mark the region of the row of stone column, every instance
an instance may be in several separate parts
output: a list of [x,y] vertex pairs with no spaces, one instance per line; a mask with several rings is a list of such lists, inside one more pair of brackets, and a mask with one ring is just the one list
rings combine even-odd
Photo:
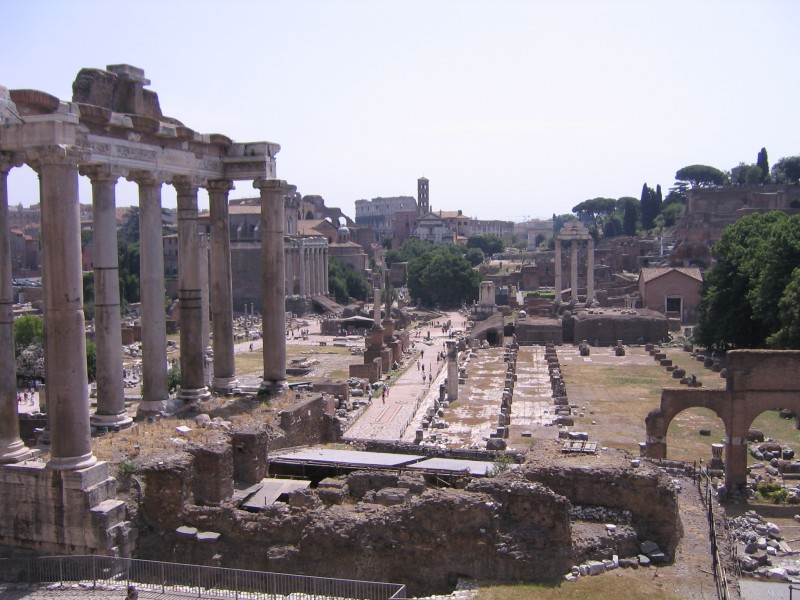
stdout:
[[293,293],[295,279],[299,282],[298,291],[299,295],[303,297],[326,295],[328,291],[328,248],[321,245],[307,245],[306,240],[301,237],[296,254],[287,248],[289,255],[287,260],[286,279],[286,284],[291,293]]
[[[45,372],[51,440],[50,468],[66,470],[88,467],[96,462],[91,449],[83,305],[78,188],[79,160],[65,147],[42,148],[29,161],[40,178],[45,344]],[[80,165],[80,172],[91,179],[93,196],[95,253],[94,261],[97,363],[97,410],[91,421],[96,425],[125,427],[132,422],[125,409],[115,206],[115,186],[120,175],[106,165]],[[140,231],[140,267],[143,377],[139,412],[144,415],[164,411],[168,397],[161,188],[168,174],[132,171],[127,177],[139,185]],[[210,396],[205,383],[205,360],[200,243],[197,228],[197,193],[201,181],[172,177],[178,197],[179,276],[181,363],[181,399],[192,402]],[[278,180],[256,180],[253,185],[261,191],[262,220],[264,379],[262,389],[272,390],[285,386],[283,199],[285,182]],[[212,229],[210,292],[214,333],[214,389],[226,393],[237,385],[234,362],[228,197],[231,181],[208,181]],[[13,333],[13,298],[8,221],[7,174],[14,165],[10,155],[0,155],[0,411],[0,463],[23,460],[29,453],[19,437]]]
[[[578,300],[578,240],[571,240],[570,284],[571,288],[571,300],[577,302]],[[593,242],[590,238],[587,242],[587,291],[586,302],[589,303],[594,299],[594,246]],[[562,240],[556,237],[555,242],[555,287],[556,301],[561,301],[561,293],[563,289],[561,244]]]

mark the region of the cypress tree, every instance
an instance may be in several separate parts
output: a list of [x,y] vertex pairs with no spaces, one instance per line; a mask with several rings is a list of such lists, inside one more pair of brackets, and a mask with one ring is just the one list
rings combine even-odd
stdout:
[[766,149],[763,146],[758,154],[757,161],[757,165],[761,170],[762,174],[761,179],[761,183],[768,183],[770,174],[768,158]]

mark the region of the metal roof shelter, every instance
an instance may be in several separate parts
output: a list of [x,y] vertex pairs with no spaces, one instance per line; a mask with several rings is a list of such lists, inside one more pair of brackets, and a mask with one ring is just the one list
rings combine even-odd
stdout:
[[266,506],[275,502],[284,494],[308,488],[312,482],[307,480],[297,480],[264,478],[261,482],[255,492],[241,504],[241,507],[247,510],[257,511],[262,509]]
[[399,468],[424,459],[426,456],[418,455],[397,454],[315,448],[311,449],[305,449],[269,456],[269,463],[298,463],[318,465],[325,465],[356,468]]
[[450,474],[469,474],[475,476],[491,476],[495,466],[492,462],[442,458],[429,458],[409,466],[409,470],[418,470],[428,472],[434,472]]

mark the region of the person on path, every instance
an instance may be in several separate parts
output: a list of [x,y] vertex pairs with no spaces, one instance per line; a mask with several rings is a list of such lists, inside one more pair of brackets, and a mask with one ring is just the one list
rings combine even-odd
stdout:
[[388,387],[384,386],[382,392],[382,403],[385,404],[387,393],[387,388]]

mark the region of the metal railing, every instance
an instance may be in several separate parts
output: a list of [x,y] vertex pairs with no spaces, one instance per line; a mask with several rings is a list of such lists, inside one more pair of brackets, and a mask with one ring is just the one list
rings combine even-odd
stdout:
[[[723,562],[720,557],[719,551],[717,529],[714,508],[714,493],[711,479],[707,472],[701,470],[696,480],[699,492],[706,508],[707,513],[713,568],[713,572],[718,600],[728,600],[730,596],[728,585],[728,576]],[[732,563],[738,567],[735,544],[732,544],[731,553]],[[729,535],[727,529],[722,535]]]
[[303,599],[311,600],[346,599],[367,600],[393,600],[406,598],[406,587],[401,584],[335,579],[194,565],[102,556],[52,556],[46,557],[11,559],[0,559],[0,583],[12,583],[29,585],[65,585],[79,583],[93,587],[111,585],[125,586],[134,584],[138,589],[159,593],[175,593],[188,594],[199,598],[273,600],[277,597],[304,593]]

